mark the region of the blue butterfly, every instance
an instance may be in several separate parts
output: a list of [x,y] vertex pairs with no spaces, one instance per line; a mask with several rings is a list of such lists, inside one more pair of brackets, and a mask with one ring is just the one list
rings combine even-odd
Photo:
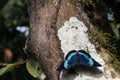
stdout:
[[80,65],[92,67],[99,67],[102,65],[100,64],[93,59],[89,54],[90,53],[85,52],[87,51],[81,50],[77,50],[79,51],[73,50],[71,51],[66,55],[65,59],[59,67],[58,67],[57,71],[60,71],[64,69],[69,69],[75,67],[76,65]]

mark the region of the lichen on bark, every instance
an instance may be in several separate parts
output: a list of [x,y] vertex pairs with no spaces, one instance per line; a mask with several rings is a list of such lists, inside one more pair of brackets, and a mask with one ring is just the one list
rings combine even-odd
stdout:
[[[95,68],[89,67],[84,68],[80,66],[79,67],[75,67],[75,69],[79,75],[71,75],[65,71],[64,70],[62,76],[61,80],[69,80],[71,77],[71,80],[80,80],[78,79],[84,80],[88,80],[86,79],[93,80],[116,80],[120,79],[120,78],[117,78],[117,74],[116,73],[114,69],[114,68],[108,66],[104,60],[103,56],[102,56],[101,52],[97,52],[95,46],[90,42],[89,37],[87,32],[88,28],[86,26],[83,21],[78,20],[77,17],[71,17],[67,22],[66,20],[62,27],[58,30],[58,36],[61,41],[61,48],[64,53],[65,53],[64,56],[66,56],[69,51],[74,50],[80,50],[82,49],[87,51],[95,60],[101,64],[102,64],[102,67]],[[113,73],[116,76],[116,77],[113,77]],[[107,54],[106,52],[105,54]]]

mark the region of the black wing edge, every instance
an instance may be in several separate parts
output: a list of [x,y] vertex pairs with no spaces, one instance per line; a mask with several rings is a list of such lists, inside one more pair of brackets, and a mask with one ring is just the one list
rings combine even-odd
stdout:
[[75,52],[78,52],[76,50],[72,50],[69,52],[68,53],[65,58],[66,60],[68,57],[68,56]]
[[96,67],[101,67],[102,65],[98,63],[98,62],[93,59],[92,59],[94,63],[93,66]]
[[64,62],[62,62],[62,64],[58,67],[57,71],[61,71],[61,70],[65,69],[64,66]]
[[88,56],[91,57],[89,53],[88,53],[84,50],[78,50],[78,52],[80,52],[84,53]]

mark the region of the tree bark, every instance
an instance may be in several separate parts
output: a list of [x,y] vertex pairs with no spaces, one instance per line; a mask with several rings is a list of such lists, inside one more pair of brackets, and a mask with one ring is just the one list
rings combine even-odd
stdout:
[[[59,77],[59,72],[56,71],[57,68],[63,59],[63,55],[62,55],[63,53],[60,48],[60,44],[57,36],[57,26],[56,28],[57,15],[58,9],[59,7],[54,5],[53,2],[53,0],[29,0],[28,3],[30,19],[30,24],[31,28],[30,30],[30,34],[27,40],[28,52],[29,52],[36,57],[36,58],[39,62],[45,73],[50,80],[59,80],[58,77],[59,79],[58,75]],[[58,6],[60,3],[60,1],[58,0]]]
[[[92,31],[94,32],[93,28],[90,30],[93,25],[90,23],[88,18],[83,9],[83,7],[79,2],[78,4],[78,0],[28,0],[28,4],[30,20],[30,32],[29,36],[27,40],[27,49],[29,54],[35,56],[35,57],[38,61],[43,69],[45,73],[49,79],[50,80],[59,80],[59,78],[60,72],[56,71],[56,70],[61,63],[64,59],[64,54],[62,53],[66,53],[70,50],[69,49],[65,52],[61,47],[61,45],[63,46],[64,44],[62,45],[58,37],[58,31],[64,24],[65,26],[65,22],[68,21],[70,22],[69,18],[74,19],[70,17],[77,17],[77,19],[82,21],[88,28],[92,35]],[[77,48],[80,49],[86,49],[84,48]],[[75,48],[72,48],[68,47],[68,48],[73,49]],[[68,34],[67,36],[72,36]],[[76,22],[77,22],[76,18],[75,18]],[[81,28],[80,30],[82,30]],[[69,80],[68,78],[67,80]]]

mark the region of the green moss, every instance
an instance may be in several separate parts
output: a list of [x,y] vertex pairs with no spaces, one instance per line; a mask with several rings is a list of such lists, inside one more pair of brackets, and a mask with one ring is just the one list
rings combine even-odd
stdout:
[[78,3],[78,0],[70,0],[70,1],[73,5],[77,5],[75,4]]
[[92,0],[78,0],[79,2],[85,4],[83,5],[87,5],[93,2]]
[[101,31],[99,31],[95,26],[94,29],[90,29],[93,30],[90,32],[93,32],[89,34],[92,34],[89,36],[92,36],[90,39],[95,45],[98,50],[100,50],[98,49],[102,47],[108,50],[109,51],[108,54],[109,54],[111,58],[110,58],[109,62],[106,63],[110,64],[110,66],[114,67],[116,71],[119,71],[120,73],[120,62],[117,57],[119,56],[115,55],[118,53],[116,47],[116,46],[111,40],[111,36],[113,36],[109,33],[105,33]]
[[[81,3],[82,3],[83,6],[87,14],[90,19],[91,22],[96,25],[95,27],[89,30],[92,30],[90,34],[89,34],[91,37],[91,39],[90,39],[95,45],[98,50],[102,47],[108,50],[110,52],[108,52],[111,57],[108,64],[109,64],[115,68],[115,70],[120,72],[120,57],[118,58],[119,53],[117,52],[119,52],[119,48],[117,47],[118,43],[115,42],[113,35],[112,30],[109,26],[110,26],[108,21],[105,16],[106,16],[106,15],[108,11],[108,10],[105,4],[101,1],[97,2],[97,3],[93,0],[77,0]],[[112,32],[112,36],[111,34]]]
[[114,67],[115,70],[120,73],[120,61],[118,60],[116,55],[109,53],[112,58],[111,58],[110,62],[110,66]]

